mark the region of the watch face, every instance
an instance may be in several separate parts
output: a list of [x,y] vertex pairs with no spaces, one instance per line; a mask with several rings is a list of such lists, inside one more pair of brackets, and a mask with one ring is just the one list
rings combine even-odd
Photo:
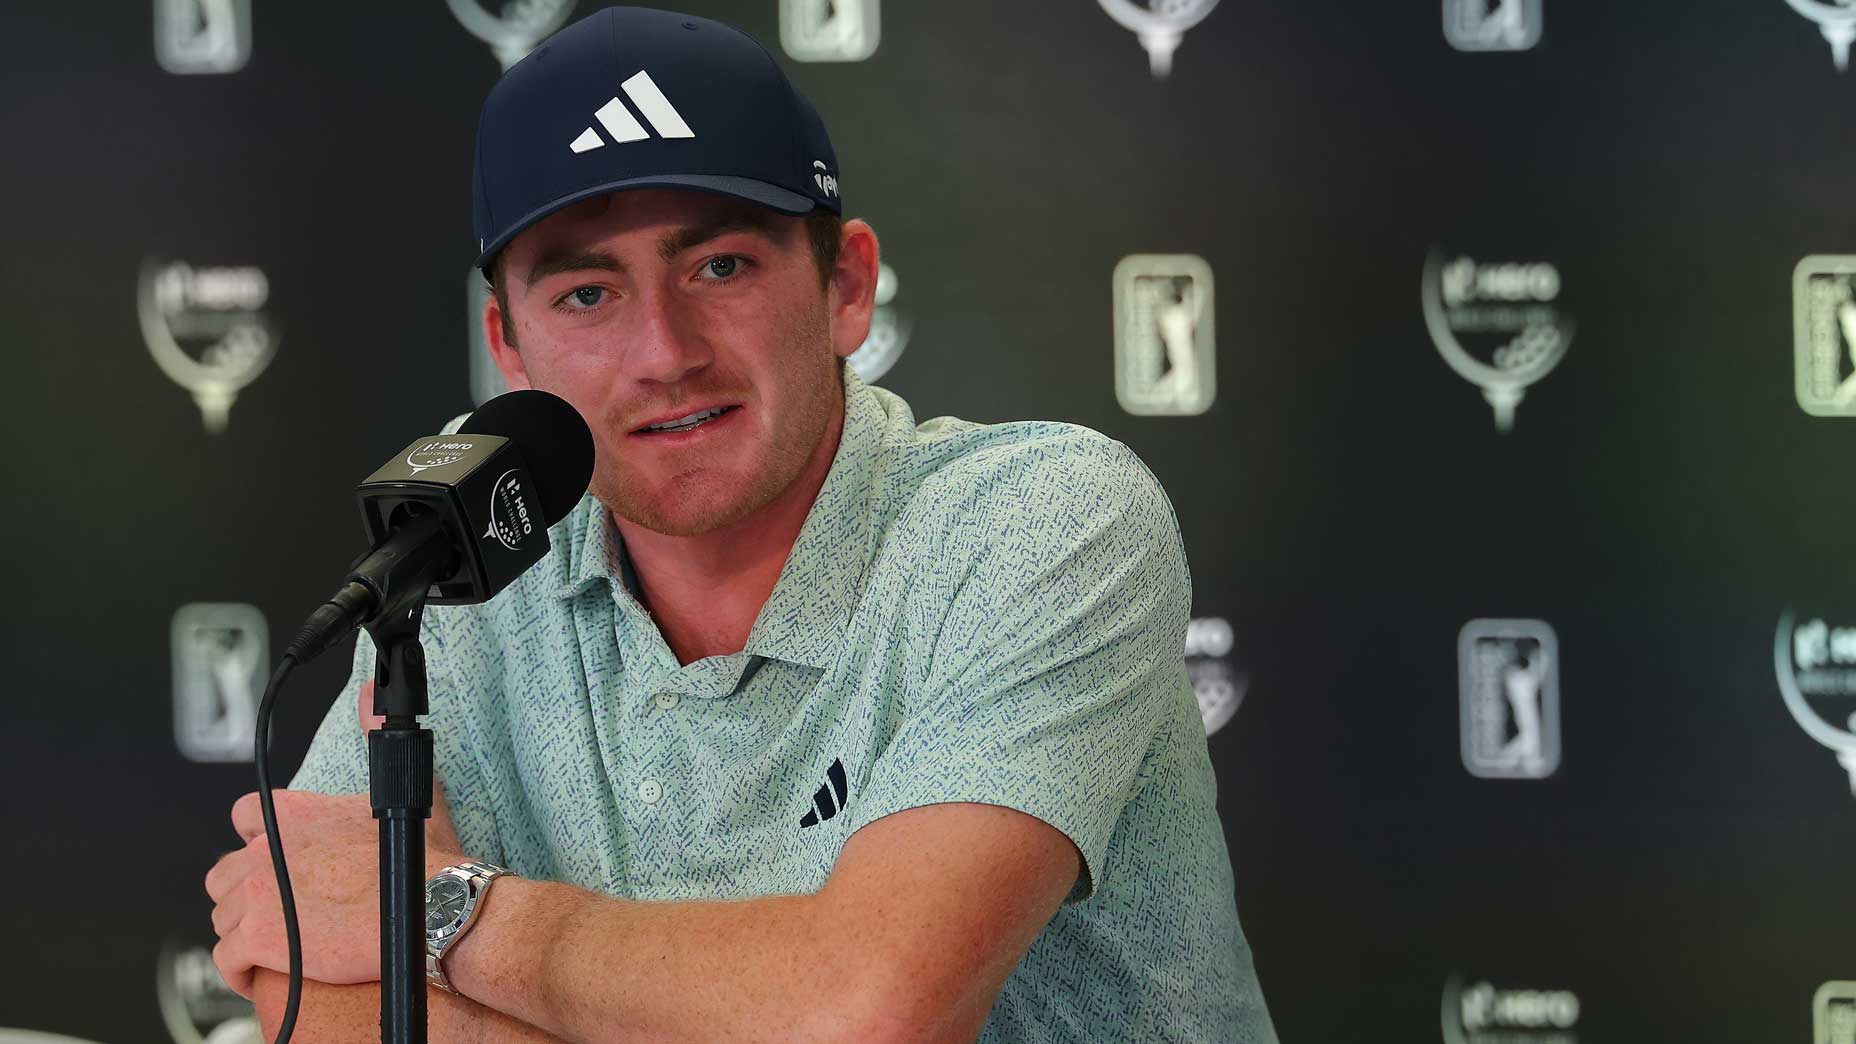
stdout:
[[444,876],[428,884],[426,891],[426,932],[436,932],[454,925],[463,916],[468,896],[468,888],[465,882],[454,877]]

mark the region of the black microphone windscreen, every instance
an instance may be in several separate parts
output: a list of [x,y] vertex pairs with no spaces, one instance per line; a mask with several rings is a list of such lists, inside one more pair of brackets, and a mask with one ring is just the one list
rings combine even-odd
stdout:
[[594,465],[594,448],[589,427],[573,406],[557,396],[533,388],[504,393],[487,401],[468,418],[458,430],[463,433],[485,434],[505,437],[516,445],[538,490],[547,526],[556,524],[578,503],[588,487]]

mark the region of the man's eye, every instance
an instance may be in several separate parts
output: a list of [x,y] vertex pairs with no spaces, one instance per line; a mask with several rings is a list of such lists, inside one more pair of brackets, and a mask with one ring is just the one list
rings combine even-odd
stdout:
[[606,292],[603,288],[595,286],[584,286],[573,290],[558,303],[561,310],[571,312],[591,309],[601,302]]
[[734,255],[723,255],[710,260],[706,267],[710,273],[721,278],[712,281],[726,281],[737,276],[746,260]]

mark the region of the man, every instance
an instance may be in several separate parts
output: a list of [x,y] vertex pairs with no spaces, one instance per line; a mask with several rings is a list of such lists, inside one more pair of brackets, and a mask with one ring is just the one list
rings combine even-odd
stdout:
[[[837,163],[820,119],[761,46],[729,26],[662,12],[614,7],[567,28],[504,76],[485,105],[476,158],[478,261],[496,290],[483,318],[495,361],[508,383],[562,395],[591,423],[598,457],[589,495],[551,531],[550,555],[486,605],[430,608],[424,618],[439,796],[427,843],[433,888],[483,888],[460,933],[431,960],[433,1041],[1274,1041],[1237,917],[1205,740],[1182,660],[1190,584],[1175,517],[1159,484],[1127,447],[1085,428],[1046,421],[984,426],[943,416],[918,425],[907,403],[843,366],[871,325],[879,246],[868,224],[841,220]],[[365,794],[373,648],[363,635],[350,679],[277,807],[301,923],[306,984],[297,1038],[318,1043],[378,1039],[377,833]],[[281,1017],[287,964],[279,903],[254,794],[232,809],[245,845],[207,874],[222,973],[257,1005],[269,1037]]]

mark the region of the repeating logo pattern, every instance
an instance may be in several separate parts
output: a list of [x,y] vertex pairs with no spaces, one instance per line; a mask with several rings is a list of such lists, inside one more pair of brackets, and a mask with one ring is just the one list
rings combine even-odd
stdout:
[[575,0],[517,0],[504,4],[494,13],[475,0],[447,0],[451,11],[464,28],[489,46],[505,71],[529,53],[535,45],[564,25],[575,6]]
[[1465,52],[1529,50],[1539,42],[1543,29],[1543,0],[1443,0],[1443,26],[1446,39],[1453,48]]
[[1142,46],[1149,54],[1151,72],[1156,79],[1163,79],[1170,75],[1173,57],[1187,31],[1199,23],[1216,7],[1218,0],[1098,0],[1106,13],[1125,28],[1135,32]]
[[1120,260],[1113,275],[1116,392],[1123,409],[1135,415],[1197,415],[1209,409],[1216,396],[1213,280],[1210,266],[1198,255],[1132,254]]
[[1480,778],[1541,779],[1552,775],[1560,762],[1559,695],[1559,656],[1556,634],[1545,621],[1529,619],[1476,619],[1463,626],[1458,639],[1461,751],[1466,770]]
[[1798,13],[1818,24],[1823,37],[1830,44],[1833,60],[1839,72],[1847,71],[1852,44],[1856,42],[1856,0],[1786,0],[1787,4]]
[[1461,377],[1481,387],[1494,412],[1498,431],[1512,431],[1516,409],[1528,388],[1557,367],[1570,345],[1575,325],[1558,305],[1563,285],[1558,269],[1546,262],[1488,263],[1460,255],[1446,262],[1435,250],[1427,259],[1420,289],[1426,326],[1440,355]]
[[143,265],[138,287],[138,318],[146,346],[166,376],[192,393],[209,433],[224,432],[236,394],[262,374],[275,354],[280,335],[263,311],[269,299],[269,281],[256,266],[195,268],[182,261],[165,262],[150,260]]
[[155,52],[158,63],[165,71],[175,74],[223,74],[239,71],[247,62],[251,52],[251,17],[249,0],[155,0],[154,9]]
[[782,47],[789,57],[801,62],[849,62],[866,60],[874,54],[880,41],[880,0],[780,0],[780,27]]
[[1801,408],[1811,415],[1823,417],[1856,416],[1856,256],[1811,255],[1798,262],[1793,275],[1795,396]]
[[175,739],[184,758],[197,762],[251,761],[254,752],[256,711],[269,674],[268,625],[261,611],[248,604],[194,603],[181,606],[171,619],[171,650],[173,669]]

